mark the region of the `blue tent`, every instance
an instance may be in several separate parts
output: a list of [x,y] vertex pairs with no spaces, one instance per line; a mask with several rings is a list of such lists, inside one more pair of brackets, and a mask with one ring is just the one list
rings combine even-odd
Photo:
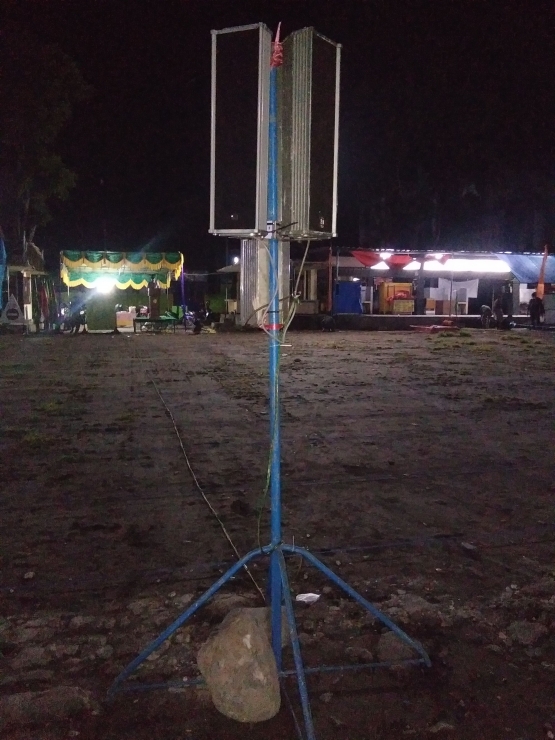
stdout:
[[[506,262],[516,279],[521,283],[537,283],[538,281],[543,256],[533,256],[513,254],[496,254],[498,258]],[[544,279],[546,283],[555,283],[555,256],[548,256],[547,259]]]

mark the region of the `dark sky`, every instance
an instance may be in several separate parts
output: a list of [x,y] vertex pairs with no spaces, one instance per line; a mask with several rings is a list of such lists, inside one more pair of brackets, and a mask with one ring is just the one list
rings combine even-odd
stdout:
[[208,235],[210,72],[210,30],[260,21],[274,28],[280,20],[285,34],[309,24],[343,46],[340,146],[339,243],[358,246],[360,224],[368,217],[367,202],[395,187],[395,181],[429,180],[439,193],[471,183],[509,171],[521,178],[529,171],[550,179],[553,174],[555,112],[554,3],[541,0],[403,0],[284,0],[280,2],[228,0],[105,0],[17,0],[9,10],[42,39],[58,43],[77,63],[94,92],[88,101],[80,105],[60,144],[67,162],[78,172],[78,184],[69,201],[56,210],[56,220],[37,234],[36,241],[54,254],[60,249],[181,249],[192,267],[212,267],[223,263],[224,241]]

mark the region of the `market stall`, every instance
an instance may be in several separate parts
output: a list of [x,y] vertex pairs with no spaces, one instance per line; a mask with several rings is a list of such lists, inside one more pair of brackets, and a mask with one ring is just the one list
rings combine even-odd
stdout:
[[[480,298],[492,304],[494,293],[502,293],[511,304],[507,306],[507,314],[518,313],[519,297],[518,289],[513,297],[514,282],[511,267],[504,255],[471,253],[440,254],[436,253],[411,253],[399,254],[389,251],[353,250],[351,255],[368,270],[364,279],[358,275],[352,278],[361,284],[361,289],[372,296],[377,294],[378,301],[370,300],[369,313],[401,315],[406,314],[448,316],[464,316],[474,312],[479,315]],[[489,286],[489,294],[485,296],[486,285]]]
[[[169,253],[157,252],[127,252],[63,251],[60,255],[60,274],[62,282],[68,289],[82,287],[91,291],[83,298],[87,305],[87,323],[90,330],[112,330],[137,326],[136,318],[150,319],[142,325],[155,327],[160,317],[172,308],[172,294],[169,290],[172,281],[180,277],[183,267],[183,255],[178,252]],[[138,305],[123,305],[123,310],[116,313],[116,306],[131,303],[123,298],[127,289],[143,291],[144,299],[148,304],[142,316]]]
[[54,281],[45,269],[44,256],[41,250],[32,243],[28,242],[23,253],[11,255],[9,260],[6,256],[2,241],[0,245],[0,274],[3,273],[0,283],[2,289],[0,303],[4,310],[0,314],[0,330],[18,330],[28,332],[56,329],[58,319],[58,304]]

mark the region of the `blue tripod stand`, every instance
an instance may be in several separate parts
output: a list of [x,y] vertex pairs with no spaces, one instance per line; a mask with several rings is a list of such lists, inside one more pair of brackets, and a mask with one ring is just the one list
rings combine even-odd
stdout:
[[[281,502],[279,383],[280,324],[279,319],[279,279],[278,268],[279,246],[277,237],[278,203],[278,182],[277,171],[278,149],[277,124],[277,66],[280,62],[279,41],[275,42],[270,79],[269,170],[268,188],[269,252],[269,291],[271,300],[268,312],[266,329],[269,336],[269,363],[271,434],[270,488],[271,540],[269,545],[253,550],[239,560],[177,619],[141,652],[118,676],[110,689],[109,697],[121,690],[123,682],[156,650],[221,588],[251,561],[262,556],[269,557],[269,578],[271,609],[271,640],[278,671],[281,678],[296,676],[301,702],[306,740],[316,740],[306,679],[307,674],[368,668],[389,667],[391,662],[372,663],[342,666],[321,666],[305,669],[302,659],[285,559],[286,554],[299,555],[315,567],[414,650],[415,658],[399,662],[405,665],[431,665],[430,659],[422,646],[408,635],[307,550],[282,543]],[[295,666],[293,670],[282,670],[282,609],[284,605]],[[183,686],[201,683],[200,678],[179,684]],[[163,688],[159,684],[149,688]]]

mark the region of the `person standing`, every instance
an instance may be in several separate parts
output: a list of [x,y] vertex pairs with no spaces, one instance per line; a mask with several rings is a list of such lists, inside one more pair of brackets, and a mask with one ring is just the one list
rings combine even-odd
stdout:
[[495,317],[497,329],[503,329],[503,320],[504,316],[503,305],[503,301],[501,296],[498,296],[495,300],[492,307],[493,313]]
[[506,281],[503,286],[501,295],[503,311],[507,316],[509,321],[511,321],[513,313],[513,292],[512,285],[511,281]]
[[491,321],[492,315],[492,310],[489,305],[482,305],[480,310],[481,316],[481,324],[483,329],[489,329]]
[[155,277],[153,276],[148,286],[149,310],[149,318],[155,320],[160,318],[160,302],[161,290]]
[[528,306],[528,313],[531,320],[532,328],[541,328],[541,317],[545,315],[545,311],[544,304],[542,299],[538,297],[536,292],[533,292],[530,300]]

